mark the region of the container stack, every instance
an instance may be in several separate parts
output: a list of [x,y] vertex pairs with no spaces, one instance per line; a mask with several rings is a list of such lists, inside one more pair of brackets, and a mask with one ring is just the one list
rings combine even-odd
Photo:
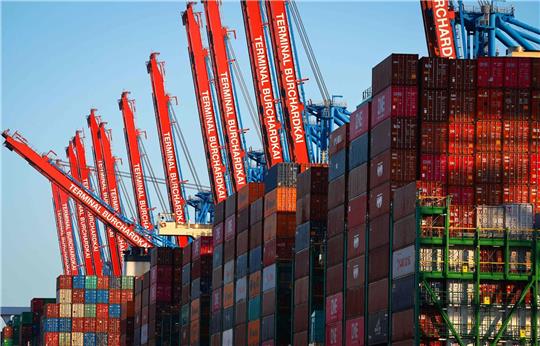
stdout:
[[226,211],[225,209],[226,201],[224,201],[215,205],[214,223],[212,231],[213,245],[212,274],[212,288],[211,303],[210,340],[211,346],[217,346],[222,344],[221,339],[223,310],[222,305],[223,279],[223,271],[224,239],[224,225]]
[[41,323],[42,331],[42,342],[47,345],[92,344],[105,344],[116,345],[120,344],[120,331],[121,306],[134,300],[134,277],[118,277],[74,276],[61,275],[57,279],[57,296],[55,304],[45,304],[44,313]]
[[296,231],[294,249],[294,280],[292,314],[293,321],[292,326],[292,345],[320,344],[324,343],[324,275],[323,244],[326,231],[328,184],[328,167],[312,167],[298,175],[297,186]]
[[45,311],[45,304],[52,304],[56,302],[56,298],[34,298],[31,300],[30,307],[31,309],[33,322],[32,323],[33,326],[32,331],[32,336],[33,344],[39,344],[41,337],[41,320],[43,315]]
[[14,341],[14,337],[13,333],[14,333],[12,320],[7,325],[2,328],[1,334],[1,338],[2,346],[11,346],[15,344]]
[[348,141],[349,133],[347,124],[334,131],[330,136],[328,186],[328,213],[327,222],[326,257],[325,261],[326,271],[325,305],[326,345],[342,345],[344,329],[344,299],[346,260],[345,258],[347,205],[348,200],[347,187],[348,168],[349,160]]
[[264,181],[265,189],[264,206],[263,241],[262,297],[261,340],[263,345],[288,345],[290,341],[292,290],[292,269],[293,251],[296,223],[296,184],[299,165],[292,163],[281,163],[269,169]]
[[180,345],[190,345],[190,331],[191,323],[190,325],[191,307],[191,271],[192,249],[192,243],[188,243],[182,250],[181,283],[181,308],[180,323],[181,327],[180,336]]
[[248,280],[248,309],[247,344],[251,346],[255,346],[260,344],[261,311],[262,307],[261,305],[262,299],[261,295],[262,287],[262,248],[263,230],[264,196],[254,201],[250,206],[250,218],[249,241],[248,264],[249,279]]
[[[235,239],[236,243],[236,257],[235,274],[234,317],[234,344],[242,346],[247,344],[248,332],[248,304],[249,262],[249,248],[251,228],[251,215],[250,206],[264,195],[264,184],[260,183],[250,183],[238,192],[237,197],[237,211],[236,229],[237,231]],[[260,270],[260,264],[254,266]]]
[[[134,317],[134,332],[133,339],[135,345],[140,345],[143,337],[146,343],[148,339],[148,310],[149,288],[149,283],[150,273],[146,272],[143,276],[136,279],[135,282],[135,296],[134,300],[135,304],[134,309],[135,316]],[[144,276],[147,276],[145,281]]]

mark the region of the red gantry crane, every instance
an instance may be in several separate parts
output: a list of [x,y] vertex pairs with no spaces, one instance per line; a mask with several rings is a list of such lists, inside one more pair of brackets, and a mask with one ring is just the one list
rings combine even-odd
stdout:
[[51,183],[52,192],[53,198],[53,205],[59,243],[59,248],[61,256],[63,271],[64,275],[76,275],[71,273],[71,266],[70,259],[68,255],[67,242],[66,235],[63,227],[62,214],[60,203],[59,199],[58,188],[54,183]]
[[259,1],[241,1],[243,15],[253,78],[258,109],[259,121],[262,128],[262,134],[263,144],[267,165],[271,167],[284,161],[284,156],[280,134],[281,124],[279,121],[276,107],[273,87],[271,77],[271,71],[266,42],[264,35],[264,26],[260,9],[260,5]]
[[[171,123],[171,117],[169,113],[169,108],[170,96],[165,92],[164,79],[164,72],[163,63],[156,60],[159,53],[151,53],[147,68],[151,78],[154,105],[160,145],[168,192],[169,202],[171,210],[174,214],[174,218],[177,224],[185,224],[187,220],[186,213],[186,202],[183,195],[180,169],[178,165],[178,159],[176,153]],[[183,247],[187,245],[189,241],[188,237],[184,236],[177,236],[178,246]]]
[[[94,266],[95,275],[100,276],[104,275],[103,266],[103,261],[100,241],[95,217],[89,210],[85,208],[86,218],[90,243]],[[85,150],[80,133],[77,131],[72,141],[76,156],[78,172],[78,179],[87,190],[91,190],[90,179],[90,171],[87,165]]]
[[270,34],[277,75],[277,80],[280,91],[282,108],[284,113],[284,118],[287,130],[286,132],[289,145],[289,151],[292,155],[291,159],[297,163],[310,163],[310,157],[306,138],[303,114],[304,106],[300,96],[294,58],[289,26],[286,10],[286,4],[285,0],[274,0],[270,1],[265,1],[269,24]]
[[[96,109],[91,109],[90,114],[87,118],[87,122],[90,129],[93,147],[94,161],[97,173],[98,189],[101,197],[107,204],[111,205],[107,181],[107,174],[104,160],[102,147],[99,136],[99,123],[96,114]],[[113,276],[120,276],[122,271],[120,256],[115,233],[109,225],[106,229],[106,233],[108,242],[109,252]]]
[[78,255],[78,251],[75,238],[73,226],[72,224],[71,213],[69,202],[69,198],[67,194],[55,184],[53,185],[57,187],[58,195],[58,205],[60,209],[61,213],[61,220],[63,224],[63,230],[65,234],[69,260],[70,260],[70,269],[72,273],[71,275],[76,275],[81,274],[81,269],[83,266],[80,262]]
[[[112,154],[111,144],[111,140],[107,134],[107,131],[105,127],[105,123],[101,122],[99,125],[98,139],[101,145],[103,153],[103,157],[105,168],[107,184],[110,202],[109,204],[115,212],[121,215],[122,211],[119,194],[119,190],[117,182],[115,164],[115,159]],[[128,250],[128,245],[129,239],[116,231],[116,239],[121,263],[123,266],[123,253]]]
[[242,130],[239,125],[238,114],[235,103],[235,97],[232,77],[230,69],[226,43],[227,30],[222,25],[218,1],[213,0],[203,1],[207,21],[206,25],[214,77],[220,116],[222,126],[225,130],[224,141],[224,146],[228,154],[229,166],[233,175],[234,191],[238,191],[247,184],[247,177],[245,163],[246,153],[243,147],[241,135]]
[[455,17],[455,13],[449,6],[449,0],[422,0],[420,2],[421,6],[426,38],[428,45],[429,56],[442,57],[456,59],[457,57],[457,53],[455,44],[453,27],[452,22]]
[[206,156],[213,193],[215,203],[219,203],[225,200],[228,195],[226,179],[226,168],[223,161],[214,107],[213,108],[211,88],[206,60],[208,53],[202,43],[200,17],[196,17],[193,8],[193,3],[188,3],[186,11],[182,15],[183,24],[186,28],[188,41],[188,47],[190,58],[194,85],[199,113],[202,135]]
[[[4,145],[9,149],[14,151],[27,161],[39,172],[43,175],[50,181],[66,192],[73,199],[84,208],[87,208],[103,222],[112,227],[117,232],[123,235],[128,242],[133,246],[147,248],[155,246],[163,246],[174,247],[176,246],[163,238],[148,232],[139,225],[131,222],[114,210],[76,180],[55,166],[47,156],[39,154],[28,145],[26,141],[20,134],[16,133],[12,135],[6,130],[1,134],[5,139]],[[68,148],[68,152],[73,152],[73,148]],[[91,264],[91,255],[89,258]]]

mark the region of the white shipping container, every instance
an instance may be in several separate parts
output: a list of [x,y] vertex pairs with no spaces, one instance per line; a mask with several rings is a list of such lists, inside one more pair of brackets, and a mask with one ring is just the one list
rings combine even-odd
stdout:
[[461,335],[469,335],[472,333],[474,326],[474,312],[471,307],[464,306],[459,307],[448,307],[447,313],[450,320],[454,326],[457,332]]
[[442,271],[443,265],[443,250],[440,248],[420,248],[420,271]]
[[245,276],[236,281],[235,290],[236,290],[235,295],[235,302],[239,302],[246,299],[247,295],[247,277]]
[[[531,311],[526,309],[517,309],[512,316],[509,323],[507,327],[506,334],[517,340],[521,338],[530,338],[532,329],[531,320]],[[509,311],[506,312],[509,313]]]
[[394,279],[406,276],[415,272],[415,247],[416,246],[412,245],[405,248],[393,252],[392,277]]
[[71,304],[66,304],[60,303],[59,306],[59,317],[71,317],[72,310],[71,308]]
[[72,313],[72,317],[76,318],[80,318],[84,317],[84,312],[85,308],[84,304],[73,304],[71,305]]
[[532,267],[532,254],[531,250],[524,248],[515,248],[510,250],[509,263],[510,268],[509,268],[512,273],[526,273],[531,271]]
[[506,312],[500,310],[496,308],[489,308],[480,310],[480,335],[488,335],[493,337],[502,325]]
[[276,283],[276,266],[277,265],[273,264],[272,265],[264,268],[263,271],[263,292],[267,291],[274,288]]
[[504,204],[505,214],[505,220],[504,225],[506,229],[513,230],[528,230],[533,228],[533,222],[534,218],[533,211],[533,205],[524,203],[516,204]]
[[233,346],[233,331],[234,330],[230,329],[225,331],[222,333],[222,346]]
[[454,305],[460,305],[471,304],[473,300],[474,296],[474,285],[472,282],[468,282],[457,280],[455,281],[448,281],[448,303]]
[[481,205],[476,207],[476,223],[478,228],[497,229],[503,229],[505,220],[505,211],[504,207],[500,206],[487,206]]
[[474,250],[465,248],[453,248],[455,247],[449,249],[448,259],[449,265],[449,270],[453,272],[474,272],[475,268],[474,255]]
[[227,284],[233,281],[234,279],[234,263],[235,263],[234,259],[229,261],[224,265],[223,283],[226,284]]

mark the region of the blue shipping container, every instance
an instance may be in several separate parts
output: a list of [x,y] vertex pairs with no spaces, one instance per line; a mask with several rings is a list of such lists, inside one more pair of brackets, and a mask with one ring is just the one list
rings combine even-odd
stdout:
[[96,344],[96,334],[94,333],[84,333],[83,342],[84,342],[84,346],[95,346]]
[[84,289],[85,287],[85,276],[74,276],[73,279],[73,288],[76,289]]
[[109,294],[108,290],[97,290],[96,293],[96,302],[99,303],[108,303],[109,301]]
[[120,318],[121,316],[121,305],[119,304],[110,304],[109,307],[109,317],[114,318]]
[[97,302],[97,295],[96,290],[92,289],[88,289],[86,290],[85,291],[85,303],[90,304],[96,304]]
[[71,332],[72,326],[72,322],[71,318],[59,318],[58,321],[58,328],[59,332]]

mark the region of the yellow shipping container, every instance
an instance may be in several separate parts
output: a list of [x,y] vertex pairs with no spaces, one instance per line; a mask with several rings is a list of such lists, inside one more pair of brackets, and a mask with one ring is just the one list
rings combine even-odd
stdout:
[[84,317],[84,315],[85,309],[84,304],[72,304],[72,317],[75,318],[80,318]]
[[72,333],[71,334],[71,341],[72,341],[71,345],[74,346],[84,346],[84,333],[80,332],[74,332]]
[[63,303],[71,303],[72,301],[72,290],[70,289],[59,289],[58,291],[57,298],[57,302],[62,304]]
[[72,310],[71,305],[72,304],[66,304],[60,303],[59,306],[59,315],[61,318],[64,317],[71,317]]
[[[59,333],[59,346],[71,346],[71,333],[61,332],[63,333]],[[80,334],[82,334],[81,332]]]

